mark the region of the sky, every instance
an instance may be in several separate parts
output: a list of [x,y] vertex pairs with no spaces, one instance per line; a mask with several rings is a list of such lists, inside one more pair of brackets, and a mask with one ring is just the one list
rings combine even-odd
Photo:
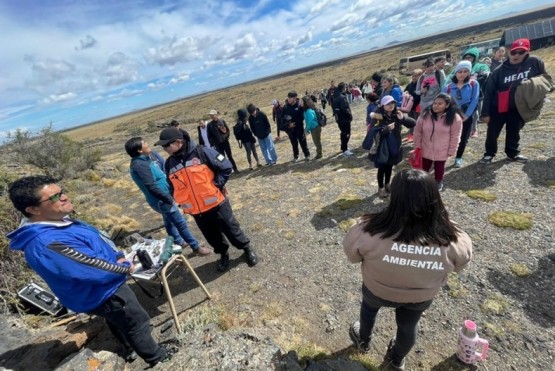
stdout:
[[312,0],[308,1],[244,0],[215,1],[127,0],[1,0],[0,5],[0,51],[0,142],[15,129],[38,131],[51,123],[55,130],[73,127],[201,93],[382,47],[393,41],[405,41],[551,4],[551,0],[400,0],[389,2],[381,0]]

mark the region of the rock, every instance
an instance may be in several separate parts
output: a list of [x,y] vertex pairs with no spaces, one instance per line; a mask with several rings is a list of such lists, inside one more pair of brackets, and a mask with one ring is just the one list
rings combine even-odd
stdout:
[[134,233],[122,239],[122,245],[125,247],[129,247],[135,244],[135,243],[142,242],[145,240],[139,233]]
[[125,364],[125,360],[114,353],[106,351],[95,352],[87,348],[83,348],[79,353],[71,355],[62,361],[62,363],[55,369],[58,371],[63,371],[86,370],[90,371],[101,370],[120,370],[124,368]]

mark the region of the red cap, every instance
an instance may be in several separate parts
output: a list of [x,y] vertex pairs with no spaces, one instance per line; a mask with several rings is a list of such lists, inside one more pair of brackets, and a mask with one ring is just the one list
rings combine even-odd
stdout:
[[529,39],[523,38],[522,38],[515,40],[512,44],[510,50],[511,51],[519,49],[523,49],[526,51],[530,51],[530,43]]

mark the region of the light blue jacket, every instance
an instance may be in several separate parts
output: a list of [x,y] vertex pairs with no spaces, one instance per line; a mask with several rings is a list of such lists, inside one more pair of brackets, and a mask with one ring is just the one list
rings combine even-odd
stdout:
[[316,114],[314,110],[310,108],[308,108],[305,112],[304,110],[305,131],[306,133],[310,133],[313,130],[319,126]]
[[442,92],[449,94],[455,101],[459,107],[463,112],[465,117],[468,118],[472,116],[477,107],[479,100],[480,86],[478,81],[471,79],[469,82],[465,83],[460,90],[460,94],[456,83],[452,82],[450,83],[442,89]]

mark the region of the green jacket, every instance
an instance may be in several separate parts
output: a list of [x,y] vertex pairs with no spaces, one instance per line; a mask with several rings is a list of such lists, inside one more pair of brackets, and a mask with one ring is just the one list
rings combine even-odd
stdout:
[[[466,51],[463,55],[463,60],[465,55],[472,55],[474,58],[474,62],[473,60],[472,65],[471,78],[477,79],[480,84],[481,88],[483,84],[485,88],[485,81],[490,72],[490,68],[487,64],[478,62],[479,56],[480,54],[478,48],[472,47]],[[451,82],[454,75],[454,69],[446,79],[443,86],[447,86]]]

